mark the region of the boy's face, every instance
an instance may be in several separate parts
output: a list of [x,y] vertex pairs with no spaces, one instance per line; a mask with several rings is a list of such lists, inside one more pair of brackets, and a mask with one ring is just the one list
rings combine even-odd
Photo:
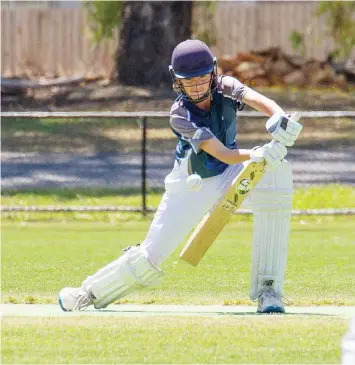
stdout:
[[211,77],[211,73],[204,75],[187,79],[179,79],[186,93],[192,100],[201,98],[204,94],[208,92],[210,85]]

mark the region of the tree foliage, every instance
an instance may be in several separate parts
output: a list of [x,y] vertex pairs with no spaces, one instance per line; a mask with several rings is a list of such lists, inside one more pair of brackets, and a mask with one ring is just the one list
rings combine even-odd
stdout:
[[299,51],[301,56],[305,57],[306,51],[306,49],[304,39],[304,34],[301,33],[297,31],[293,31],[290,36],[289,39],[291,41],[292,47],[294,51]]
[[215,45],[217,41],[215,28],[214,24],[214,20],[217,2],[216,0],[212,1],[198,1],[194,3],[194,15],[198,15],[193,17],[192,27],[192,31],[195,38],[201,40],[210,46]]
[[333,52],[333,56],[338,57],[345,58],[349,56],[355,47],[355,1],[322,1],[319,5],[316,15],[320,16],[322,15],[326,16],[326,22],[329,34],[335,40],[335,48]]
[[86,1],[85,6],[88,11],[88,19],[92,37],[93,40],[96,44],[107,38],[113,38],[114,31],[121,22],[121,17],[123,2],[121,1]]
[[[102,40],[113,37],[114,31],[121,24],[122,10],[124,1],[103,1],[99,0],[97,1],[85,1],[85,6],[88,11],[88,21],[94,43],[100,43]],[[215,36],[215,30],[206,24],[203,29],[196,29],[196,34],[197,38],[202,40],[209,44],[215,44],[216,41]],[[194,4],[194,5],[205,9],[208,24],[212,20],[215,12],[217,1],[213,0],[214,1],[200,1]]]

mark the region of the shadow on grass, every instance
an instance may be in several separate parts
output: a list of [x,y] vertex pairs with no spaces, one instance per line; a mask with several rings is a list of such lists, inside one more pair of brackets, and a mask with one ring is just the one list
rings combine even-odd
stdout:
[[[17,152],[109,152],[139,152],[141,148],[141,132],[139,121],[134,118],[52,118],[45,119],[33,118],[2,118],[2,150]],[[353,118],[329,118],[325,119],[319,118],[303,118],[304,130],[294,147],[301,148],[338,149],[345,148],[352,148],[355,144],[355,126]],[[147,145],[149,151],[175,150],[176,139],[169,127],[168,119],[148,118]],[[238,120],[238,131],[237,140],[240,147],[245,148],[264,143],[268,140],[269,136],[264,127],[264,123],[257,118],[247,118],[243,117]],[[166,129],[164,133],[160,132],[159,137],[155,138],[150,132],[156,130],[161,130]]]
[[[2,118],[2,150],[17,151],[54,151],[59,148],[69,151],[74,148],[86,148],[95,151],[120,151],[120,141],[116,140],[100,135],[97,131],[103,128],[107,128],[120,125],[118,120],[113,118],[102,120],[98,119],[94,120],[81,118],[77,119],[48,119],[30,118],[26,119],[22,118]],[[123,120],[122,125],[129,123],[137,126],[137,131],[139,131],[136,120],[127,121]]]
[[[110,152],[141,151],[141,134],[140,121],[136,118],[35,118],[2,118],[2,124],[1,128],[2,134],[2,151],[25,152],[78,152],[82,151],[101,152]],[[169,126],[168,120],[156,118],[148,118],[148,133],[151,128],[165,128]],[[121,132],[125,128],[132,130],[135,137],[127,141],[125,137],[120,138]],[[157,146],[161,150],[160,139],[152,139],[148,137],[148,141],[149,145]],[[104,130],[117,130],[114,135],[104,135]],[[173,145],[176,141],[171,131],[167,138],[173,139]],[[174,149],[171,143],[166,148]]]

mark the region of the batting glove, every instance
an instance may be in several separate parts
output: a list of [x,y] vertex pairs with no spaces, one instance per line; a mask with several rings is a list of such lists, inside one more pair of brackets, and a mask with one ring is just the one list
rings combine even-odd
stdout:
[[259,146],[255,147],[251,150],[250,157],[253,162],[261,162],[265,161],[267,166],[272,170],[276,170],[285,156],[287,155],[287,149],[284,145],[279,142],[273,140],[261,147]]
[[275,140],[281,143],[285,146],[292,146],[295,142],[303,128],[303,126],[297,121],[301,118],[299,113],[295,113],[291,116],[284,114],[276,113],[270,117],[266,124],[266,128],[271,135],[272,135]]

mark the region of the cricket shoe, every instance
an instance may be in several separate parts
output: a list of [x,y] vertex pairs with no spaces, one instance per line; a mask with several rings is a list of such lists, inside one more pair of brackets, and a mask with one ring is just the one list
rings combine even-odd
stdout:
[[259,296],[258,301],[258,305],[257,312],[266,314],[267,313],[285,313],[285,310],[283,302],[282,302],[280,297],[278,296],[273,288],[266,288]]
[[93,304],[93,298],[92,294],[87,292],[84,288],[67,288],[62,289],[59,294],[58,298],[60,307],[64,311],[76,311],[85,310],[89,306]]

